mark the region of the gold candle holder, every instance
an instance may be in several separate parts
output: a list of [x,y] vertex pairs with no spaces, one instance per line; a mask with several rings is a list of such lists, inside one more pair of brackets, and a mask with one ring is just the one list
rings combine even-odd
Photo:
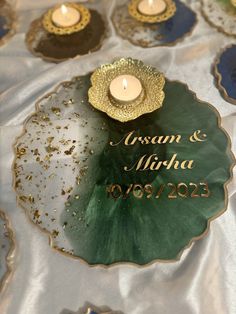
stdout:
[[101,47],[102,43],[106,36],[107,32],[106,24],[99,11],[94,8],[87,8],[81,4],[73,3],[64,3],[63,5],[54,7],[50,9],[43,15],[31,23],[29,30],[26,35],[26,45],[31,52],[38,57],[40,57],[46,61],[55,62],[61,62],[66,60],[84,55],[97,50]]
[[164,11],[159,14],[153,15],[149,15],[145,14],[140,11],[139,6],[142,0],[131,0],[131,1],[128,6],[128,10],[130,15],[137,20],[141,22],[148,23],[158,23],[163,22],[173,17],[176,11],[176,6],[174,1],[172,0],[163,0],[166,6]]
[[74,3],[65,3],[63,7],[67,7],[72,8],[78,11],[80,17],[78,22],[76,24],[69,26],[65,27],[61,27],[57,25],[53,22],[53,13],[58,9],[62,7],[63,8],[62,6],[58,5],[51,9],[46,12],[43,18],[43,25],[45,29],[46,30],[50,33],[57,35],[67,35],[75,33],[80,31],[84,29],[89,23],[91,19],[91,15],[89,9],[88,9],[84,6],[80,4]]
[[[104,65],[99,68],[92,74],[91,79],[92,86],[89,90],[88,94],[91,105],[97,109],[106,113],[108,116],[121,122],[126,122],[135,119],[144,114],[152,112],[160,108],[164,100],[165,95],[163,90],[165,83],[164,75],[152,67],[144,65],[142,61],[136,60],[129,58],[123,58],[113,63]],[[120,95],[120,99],[111,94],[111,83],[121,76],[126,77],[134,77],[137,81],[131,88],[131,97],[126,102]],[[139,88],[138,80],[143,88],[141,90],[136,91],[136,88]],[[118,90],[116,95],[119,95]]]

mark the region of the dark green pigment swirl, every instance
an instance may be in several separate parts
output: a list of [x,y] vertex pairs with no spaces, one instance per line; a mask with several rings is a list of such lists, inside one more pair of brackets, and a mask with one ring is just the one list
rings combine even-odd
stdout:
[[[87,192],[78,200],[73,200],[70,206],[66,208],[61,220],[62,224],[66,223],[65,234],[74,249],[74,255],[79,257],[91,264],[103,264],[108,265],[118,262],[130,262],[142,265],[158,259],[165,260],[176,259],[178,255],[189,243],[192,238],[200,236],[206,229],[209,219],[221,213],[226,208],[226,199],[224,184],[230,179],[230,168],[233,162],[229,147],[228,139],[224,132],[219,128],[217,115],[212,108],[205,103],[201,102],[181,83],[167,81],[165,87],[166,97],[162,108],[150,114],[144,115],[134,121],[123,124],[111,119],[101,112],[108,125],[109,138],[114,142],[118,141],[130,131],[135,130],[137,135],[142,136],[169,135],[180,134],[182,138],[181,142],[161,145],[144,145],[138,144],[131,146],[120,145],[113,147],[108,143],[100,155],[97,163],[93,165],[96,178],[95,182],[92,186],[88,185]],[[137,199],[131,193],[129,198],[115,200],[107,196],[106,188],[110,184],[120,184],[125,191],[131,183],[145,184],[150,182],[156,190],[163,184],[173,183],[177,184],[181,182],[188,183],[208,182],[211,193],[210,198],[186,198],[168,199],[169,189],[165,190],[159,199],[148,198]],[[177,160],[195,160],[195,167],[191,170],[167,170],[163,168],[159,171],[137,171],[125,172],[123,167],[132,165],[143,155],[157,154],[160,160],[169,160],[174,153],[178,154]],[[191,143],[188,138],[198,129],[207,134],[207,141],[203,142]],[[75,187],[74,196],[79,192]]]

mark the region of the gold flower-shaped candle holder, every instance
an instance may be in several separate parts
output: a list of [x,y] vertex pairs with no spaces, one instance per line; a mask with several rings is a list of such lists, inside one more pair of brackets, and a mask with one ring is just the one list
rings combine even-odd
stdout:
[[75,33],[80,31],[84,29],[89,23],[91,19],[91,15],[89,9],[88,9],[84,6],[80,4],[74,3],[67,3],[61,8],[72,8],[79,12],[79,17],[80,15],[79,21],[74,24],[70,26],[61,27],[57,26],[58,25],[53,22],[53,13],[58,9],[60,10],[61,6],[59,5],[51,9],[46,12],[43,18],[43,25],[46,30],[50,33],[57,35],[67,35]]
[[106,25],[100,13],[92,6],[88,8],[81,4],[73,3],[65,3],[59,6],[56,6],[50,9],[37,20],[33,21],[26,36],[26,44],[30,51],[35,55],[47,61],[56,62],[60,62],[98,50],[101,46],[106,33]]
[[[163,89],[165,84],[165,79],[163,74],[159,72],[154,68],[144,65],[143,62],[129,58],[123,58],[113,63],[104,65],[99,68],[92,74],[91,79],[92,86],[89,90],[89,101],[93,107],[105,113],[112,118],[121,122],[126,122],[135,119],[144,114],[152,112],[161,107],[165,96]],[[119,87],[120,89],[120,97],[119,94]],[[121,84],[119,85],[119,78]],[[124,85],[122,87],[122,80]]]
[[[143,0],[131,0],[131,1],[128,6],[129,13],[132,17],[141,22],[148,23],[159,23],[167,20],[174,16],[174,15],[176,11],[176,7],[175,2],[172,1],[174,0],[159,0],[159,5],[160,5],[164,4],[163,8],[163,12],[162,10],[156,14],[146,14],[140,11],[139,6],[142,1]],[[150,1],[150,8],[152,7],[152,3]],[[146,0],[147,4],[149,2]],[[150,11],[152,11],[151,8]]]

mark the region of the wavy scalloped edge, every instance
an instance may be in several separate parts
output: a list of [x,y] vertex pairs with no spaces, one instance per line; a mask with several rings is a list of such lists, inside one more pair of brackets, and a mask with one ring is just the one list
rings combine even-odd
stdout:
[[26,127],[28,122],[33,116],[39,112],[40,108],[40,103],[47,98],[58,93],[58,92],[63,85],[74,83],[78,78],[83,76],[77,76],[68,81],[64,81],[57,85],[52,92],[49,93],[40,98],[35,104],[35,111],[30,115],[26,119],[23,124],[23,129],[22,134],[17,137],[14,144],[13,143],[14,158],[12,166],[13,182],[13,188],[16,193],[16,197],[17,205],[25,211],[30,223],[37,227],[44,233],[49,236],[49,244],[52,249],[56,252],[65,256],[78,260],[82,263],[92,268],[96,268],[99,267],[105,269],[109,269],[113,267],[123,265],[127,265],[134,266],[141,269],[146,268],[156,263],[172,263],[180,261],[182,256],[185,251],[191,247],[193,243],[205,237],[209,233],[210,229],[211,222],[218,218],[226,212],[228,205],[228,193],[227,186],[231,181],[233,177],[233,169],[236,164],[236,159],[232,151],[232,145],[231,140],[228,134],[221,124],[221,118],[219,113],[215,107],[209,103],[201,100],[197,97],[196,93],[191,90],[190,89],[187,84],[177,80],[165,80],[174,83],[181,83],[193,96],[195,100],[210,107],[212,111],[216,114],[218,127],[228,139],[228,145],[227,150],[229,153],[229,155],[232,159],[232,164],[229,170],[230,174],[230,178],[224,183],[225,201],[225,205],[223,209],[219,213],[208,219],[207,226],[204,232],[197,236],[190,239],[188,244],[181,250],[175,259],[168,260],[160,259],[156,259],[151,262],[144,265],[140,265],[133,262],[119,262],[113,263],[109,265],[101,264],[90,264],[82,258],[63,251],[55,246],[54,247],[53,238],[49,231],[45,230],[41,226],[34,223],[31,219],[29,214],[27,210],[20,202],[18,194],[15,187],[15,178],[14,165],[16,161],[16,153],[17,143],[20,138],[25,135],[26,131]]

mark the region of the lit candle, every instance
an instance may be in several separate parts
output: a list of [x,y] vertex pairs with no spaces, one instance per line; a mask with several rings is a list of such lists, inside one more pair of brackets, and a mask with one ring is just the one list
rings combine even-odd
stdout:
[[166,2],[163,0],[143,0],[139,2],[138,8],[139,12],[144,15],[152,16],[161,14],[166,10],[167,6]]
[[121,75],[119,76],[118,76],[111,82],[110,87],[110,93],[113,98],[118,102],[122,102],[127,103],[134,101],[141,95],[142,91],[142,85],[139,79],[132,75]]
[[231,0],[232,5],[236,7],[236,0]]
[[78,10],[72,7],[64,5],[63,5],[59,8],[55,9],[52,15],[52,19],[53,23],[59,27],[68,27],[72,26],[76,24],[80,21],[80,14]]

